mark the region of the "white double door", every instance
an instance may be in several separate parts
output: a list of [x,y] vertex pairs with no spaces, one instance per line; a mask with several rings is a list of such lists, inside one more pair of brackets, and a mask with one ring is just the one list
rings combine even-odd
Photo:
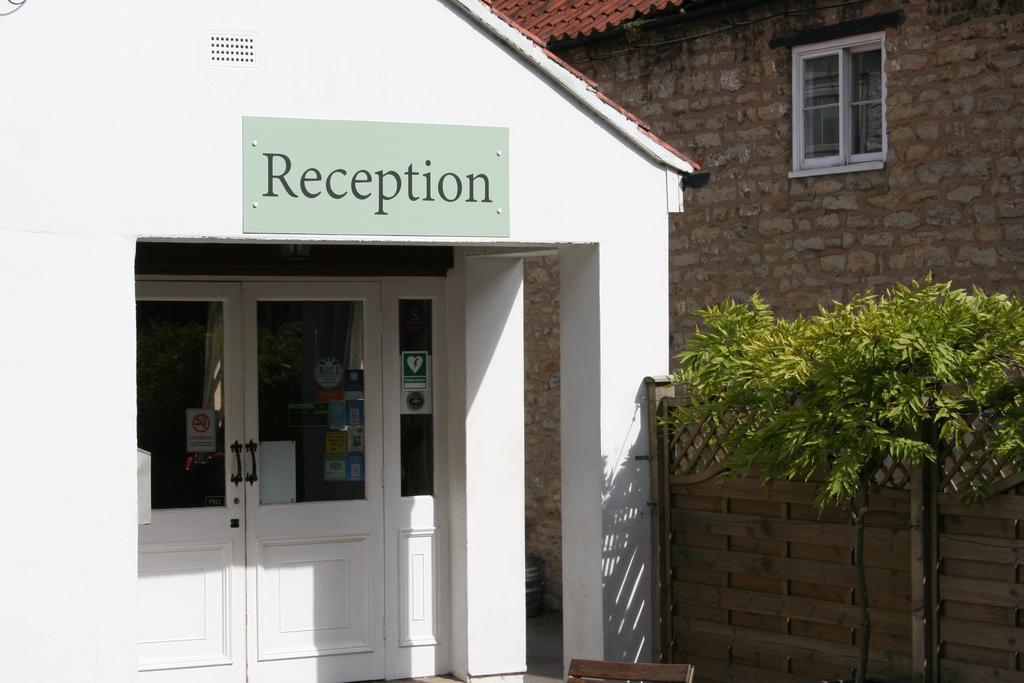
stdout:
[[[139,282],[139,447],[153,452],[153,523],[139,528],[139,680],[157,683],[336,683],[444,671],[396,670],[386,662],[385,617],[392,618],[391,649],[426,644],[430,661],[443,666],[437,650],[437,545],[432,496],[401,499],[397,411],[384,410],[385,393],[393,403],[400,391],[385,392],[382,385],[383,316],[380,283],[342,282],[320,283],[272,282],[225,283]],[[429,537],[428,586],[423,587],[423,559],[400,554],[419,547],[423,536]],[[421,622],[425,609],[431,623],[424,635],[394,622],[411,618],[417,606]],[[409,575],[409,566],[419,567],[419,593]],[[386,499],[385,470],[389,471],[391,502]],[[391,530],[385,533],[385,507],[389,510]],[[420,509],[418,521],[408,517],[414,507]],[[203,358],[188,361],[189,349]],[[385,537],[392,538],[385,561]],[[416,660],[414,651],[401,659]]]

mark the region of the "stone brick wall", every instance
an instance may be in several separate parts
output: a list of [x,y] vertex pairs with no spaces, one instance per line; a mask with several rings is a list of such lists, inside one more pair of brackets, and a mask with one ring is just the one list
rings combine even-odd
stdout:
[[[644,118],[658,134],[703,163],[712,176],[706,188],[686,191],[685,212],[672,218],[670,260],[672,347],[677,352],[695,324],[693,311],[727,297],[745,298],[756,290],[783,315],[813,313],[818,306],[869,287],[879,288],[933,272],[938,279],[1020,294],[1024,278],[1024,2],[985,0],[875,0],[843,3],[791,0],[762,3],[748,9],[647,31],[639,24],[625,36],[559,51],[562,57],[598,82],[606,93]],[[901,9],[906,22],[886,32],[888,156],[883,170],[791,179],[791,51],[768,46],[771,37]]]
[[[677,353],[695,325],[694,311],[728,297],[744,299],[756,290],[783,315],[813,314],[818,306],[860,291],[933,274],[961,285],[1021,294],[1024,279],[1024,0],[882,0],[825,2],[780,0],[657,29],[636,24],[625,35],[555,51],[601,85],[603,91],[644,118],[659,135],[700,161],[713,176],[705,189],[687,190],[685,212],[672,218],[670,228],[670,310],[673,353]],[[791,179],[791,51],[769,48],[770,38],[895,10],[905,12],[904,24],[886,31],[888,157],[883,170]],[[558,402],[548,383],[557,371],[557,270],[534,263],[527,268],[528,427],[527,432],[528,551],[549,561],[546,575],[551,577],[557,555]]]
[[524,266],[524,335],[526,380],[525,422],[526,426],[525,457],[525,523],[527,556],[540,560],[545,587],[545,608],[559,610],[561,605],[560,408],[558,258],[526,258]]

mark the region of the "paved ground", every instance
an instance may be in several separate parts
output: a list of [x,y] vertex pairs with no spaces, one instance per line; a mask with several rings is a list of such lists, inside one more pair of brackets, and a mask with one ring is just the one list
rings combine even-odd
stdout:
[[[524,683],[564,683],[562,676],[562,625],[560,612],[545,611],[541,615],[527,619],[527,672]],[[427,677],[394,681],[389,683],[459,683],[456,678],[446,676],[444,677]]]
[[544,610],[538,617],[527,618],[527,673],[524,683],[563,683],[562,670],[562,630],[561,613]]

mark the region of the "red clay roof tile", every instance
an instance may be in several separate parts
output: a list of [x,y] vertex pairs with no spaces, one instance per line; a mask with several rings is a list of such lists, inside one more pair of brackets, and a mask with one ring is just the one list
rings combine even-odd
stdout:
[[496,11],[540,39],[542,43],[585,36],[607,30],[628,21],[659,11],[682,6],[686,0],[483,0]]
[[[635,124],[640,132],[678,158],[683,160],[696,171],[700,170],[701,163],[692,159],[656,134],[643,120],[600,91],[598,84],[544,46],[548,40],[536,33],[536,28],[529,28],[503,11],[498,4],[521,6],[529,5],[537,11],[543,11],[543,8],[575,8],[580,5],[598,0],[480,0],[490,7],[493,13],[543,50],[546,57],[584,82],[595,94],[598,98],[617,111]],[[642,4],[664,7],[674,2],[680,5],[683,0],[660,0],[641,3],[634,0],[633,4],[638,6]],[[616,4],[609,1],[605,4]],[[620,4],[627,4],[623,0]]]

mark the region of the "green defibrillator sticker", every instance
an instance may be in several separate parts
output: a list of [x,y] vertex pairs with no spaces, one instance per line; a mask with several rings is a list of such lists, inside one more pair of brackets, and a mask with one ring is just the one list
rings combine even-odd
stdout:
[[425,351],[403,351],[402,356],[402,390],[408,390],[425,389],[429,388],[429,381],[428,366],[429,354]]

